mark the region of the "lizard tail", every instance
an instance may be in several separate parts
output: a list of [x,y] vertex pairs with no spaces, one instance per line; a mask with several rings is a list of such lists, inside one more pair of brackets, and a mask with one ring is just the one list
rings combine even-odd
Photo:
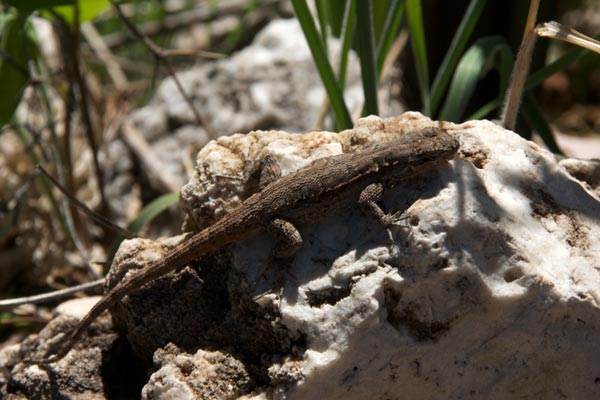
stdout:
[[103,312],[112,306],[126,294],[132,287],[136,287],[134,281],[136,276],[145,275],[141,271],[130,279],[117,285],[110,292],[112,296],[106,296],[99,300],[84,317],[77,326],[70,334],[64,343],[58,351],[49,357],[37,360],[33,360],[33,363],[40,364],[50,364],[60,360],[69,353],[77,342],[90,326],[94,320],[98,318]]
[[94,321],[104,312],[126,295],[157,278],[190,262],[202,255],[236,239],[236,235],[227,232],[214,225],[186,239],[189,247],[187,251],[183,251],[180,247],[176,247],[167,252],[163,258],[153,262],[126,280],[119,283],[94,305],[68,337],[60,349],[54,354],[44,359],[30,360],[31,363],[40,364],[50,364],[62,359],[73,347]]

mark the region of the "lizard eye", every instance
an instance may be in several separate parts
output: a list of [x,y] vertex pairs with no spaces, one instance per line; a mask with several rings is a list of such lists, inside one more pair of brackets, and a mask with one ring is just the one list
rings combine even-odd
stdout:
[[372,158],[372,164],[374,165],[376,169],[374,170],[378,170],[378,168],[388,166],[389,164],[389,162],[384,158],[382,157]]

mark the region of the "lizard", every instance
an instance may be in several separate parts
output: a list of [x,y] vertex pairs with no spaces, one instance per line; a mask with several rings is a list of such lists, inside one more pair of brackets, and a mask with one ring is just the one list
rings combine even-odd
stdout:
[[377,204],[386,189],[415,176],[452,158],[458,150],[459,144],[455,138],[440,128],[425,128],[407,133],[394,140],[369,144],[359,151],[320,158],[294,172],[282,176],[271,158],[266,157],[261,167],[258,191],[244,200],[240,205],[211,225],[186,237],[160,259],[150,263],[137,273],[119,283],[107,292],[90,310],[67,337],[58,351],[46,358],[34,361],[39,364],[53,363],[64,357],[99,316],[122,298],[148,283],[199,258],[205,254],[250,237],[261,231],[274,235],[278,241],[273,248],[272,255],[279,258],[290,257],[298,250],[302,242],[301,236],[295,226],[320,220],[323,215],[339,208],[342,202],[354,199],[364,212],[379,220],[385,226],[392,224],[392,216],[385,213]]

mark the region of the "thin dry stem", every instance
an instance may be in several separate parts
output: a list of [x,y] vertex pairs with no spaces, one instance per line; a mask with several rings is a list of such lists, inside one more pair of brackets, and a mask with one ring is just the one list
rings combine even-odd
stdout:
[[161,184],[162,188],[165,192],[176,192],[181,188],[176,179],[169,174],[166,169],[161,167],[160,159],[149,145],[142,135],[132,122],[125,120],[121,126],[123,137],[126,142],[140,160],[147,174],[155,178]]
[[88,21],[82,23],[80,29],[82,34],[98,57],[104,64],[108,73],[116,88],[122,90],[126,89],[128,85],[128,81],[126,76],[118,62],[115,59],[113,55],[101,36],[97,31],[92,23]]
[[524,31],[522,42],[514,65],[508,89],[506,94],[504,107],[501,120],[503,126],[507,129],[514,130],[518,111],[526,78],[529,72],[533,50],[537,36],[534,31],[534,26],[536,21],[539,4],[539,0],[531,0],[529,11]]
[[162,61],[168,73],[171,77],[182,96],[190,108],[198,125],[204,128],[207,133],[212,137],[217,137],[214,131],[206,122],[195,107],[191,98],[184,89],[176,74],[175,69],[168,59],[164,50],[158,46],[150,39],[141,33],[137,28],[124,14],[120,6],[113,0],[110,1],[121,19],[125,24],[130,32],[140,39],[157,60]]
[[545,37],[563,41],[585,48],[596,53],[600,54],[600,42],[573,29],[554,21],[550,21],[539,26],[535,30],[538,36]]
[[391,67],[403,51],[408,41],[409,34],[407,30],[402,30],[400,34],[394,41],[384,61],[380,81],[385,80],[392,71]]
[[79,58],[80,40],[80,33],[78,29],[79,24],[78,17],[78,7],[75,7],[77,21],[73,26],[73,32],[71,32],[72,42],[69,48],[72,73],[76,81],[79,88],[80,97],[80,108],[82,121],[85,127],[84,131],[89,145],[92,151],[93,165],[96,177],[100,199],[100,210],[104,211],[108,209],[108,203],[105,192],[104,183],[104,179],[98,158],[99,148],[97,141],[97,136],[95,126],[92,121],[91,113],[89,108],[90,104],[87,82],[84,78]]
[[28,304],[33,304],[44,303],[59,300],[70,296],[79,292],[85,292],[101,288],[105,282],[105,277],[94,281],[67,288],[37,295],[10,299],[0,300],[0,310],[9,310],[21,305]]
[[176,49],[173,49],[171,50],[163,50],[166,57],[172,57],[178,57],[176,56],[183,57],[181,56],[188,57],[200,57],[212,59],[222,59],[227,55],[220,53],[213,52],[202,50]]
[[539,7],[540,0],[531,0],[527,20],[525,24],[523,37],[522,42],[526,40],[527,35],[532,31],[533,31],[535,26]]
[[36,168],[43,173],[46,178],[65,196],[66,196],[71,203],[72,204],[94,220],[99,224],[118,233],[127,238],[135,237],[135,234],[126,229],[114,224],[112,221],[88,208],[85,204],[80,201],[65,188],[53,177],[49,173],[44,167],[38,164]]

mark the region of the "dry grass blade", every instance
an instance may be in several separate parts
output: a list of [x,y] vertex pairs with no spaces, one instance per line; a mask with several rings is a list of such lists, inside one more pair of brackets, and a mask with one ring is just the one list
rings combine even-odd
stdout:
[[600,54],[600,42],[577,31],[571,28],[564,26],[559,23],[554,21],[552,21],[539,25],[535,30],[538,36],[551,38],[567,42],[587,49],[596,53]]
[[71,287],[37,295],[23,297],[11,299],[0,300],[0,310],[9,310],[21,305],[28,304],[36,304],[59,300],[70,296],[79,292],[86,292],[92,290],[96,290],[104,286],[105,278],[101,278],[94,281]]
[[144,166],[145,173],[157,180],[165,192],[175,192],[179,191],[180,186],[176,178],[169,174],[168,169],[164,168],[158,156],[150,146],[141,133],[132,122],[125,120],[121,127],[124,139]]
[[190,108],[198,125],[204,128],[211,138],[217,136],[214,131],[200,114],[194,105],[191,98],[184,89],[176,74],[175,69],[168,59],[164,50],[158,46],[150,39],[141,33],[133,23],[126,17],[118,3],[112,0],[111,3],[120,18],[125,24],[128,30],[139,39],[142,41],[142,42],[154,56],[158,60],[162,61],[167,71],[173,80],[178,90]]
[[135,234],[115,224],[105,217],[93,211],[71,194],[53,177],[39,164],[35,167],[43,173],[46,178],[68,198],[71,203],[101,225],[118,233],[128,238],[135,237]]
[[531,0],[530,6],[521,46],[517,55],[505,100],[505,104],[502,115],[502,124],[506,129],[514,130],[520,101],[522,96],[523,89],[529,70],[534,46],[537,37],[534,30],[535,23],[539,7],[539,0]]
[[93,50],[106,67],[107,72],[117,89],[124,90],[128,85],[128,81],[126,75],[119,64],[115,59],[109,48],[104,41],[102,37],[91,22],[83,22],[81,25],[80,30],[83,35]]

